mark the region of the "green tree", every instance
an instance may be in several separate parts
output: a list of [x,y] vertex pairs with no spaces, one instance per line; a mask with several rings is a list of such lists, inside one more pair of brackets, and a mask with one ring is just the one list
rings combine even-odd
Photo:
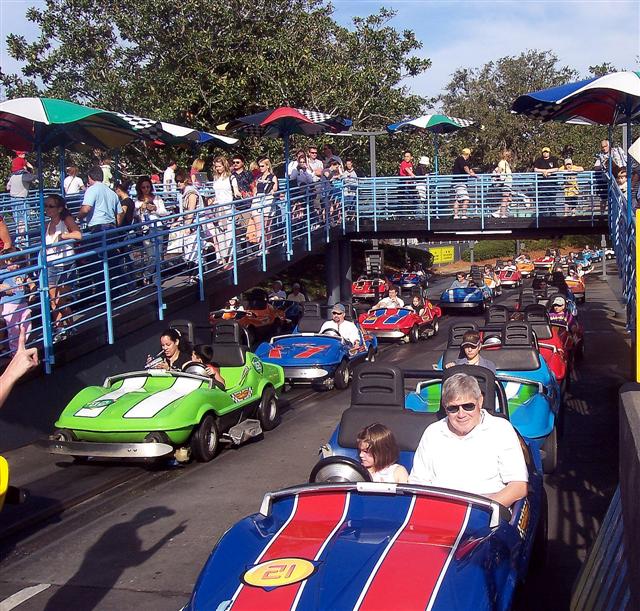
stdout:
[[[377,14],[355,19],[352,28],[341,27],[332,17],[332,6],[323,0],[229,0],[223,4],[209,0],[189,0],[178,4],[171,0],[105,0],[98,6],[89,0],[47,0],[43,8],[29,8],[27,18],[38,26],[40,34],[33,43],[13,34],[7,37],[8,54],[25,64],[21,75],[0,74],[8,97],[38,93],[183,124],[210,131],[229,119],[283,104],[316,109],[353,118],[357,129],[379,129],[402,114],[419,112],[423,101],[400,84],[405,77],[418,75],[429,67],[431,61],[416,58],[414,54],[421,46],[411,31],[396,31],[390,24],[394,13],[383,8]],[[137,144],[129,149],[131,170],[160,166],[167,155]],[[243,147],[251,159],[259,153],[281,158],[282,142],[247,140]],[[195,152],[183,152],[183,165]],[[357,162],[364,166],[365,147]],[[355,147],[341,142],[338,147]]]
[[479,127],[463,130],[446,142],[443,147],[444,157],[452,160],[463,145],[473,149],[472,164],[490,172],[497,164],[502,150],[508,148],[514,152],[513,170],[526,171],[531,169],[543,146],[550,146],[553,154],[560,157],[563,150],[571,149],[574,162],[587,168],[593,166],[593,155],[598,149],[598,141],[606,135],[606,128],[587,126],[566,125],[553,122],[545,122],[510,113],[511,105],[519,95],[578,80],[580,76],[576,71],[566,66],[560,66],[556,55],[551,51],[530,50],[515,56],[508,56],[490,62],[479,68],[461,68],[456,71],[439,99],[447,114],[474,119]]

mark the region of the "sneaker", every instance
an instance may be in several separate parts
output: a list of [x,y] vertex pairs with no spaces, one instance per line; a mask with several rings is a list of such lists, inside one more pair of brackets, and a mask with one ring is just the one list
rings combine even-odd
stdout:
[[495,218],[500,218],[501,216],[500,212],[498,211],[494,211],[496,212],[491,213],[491,216]]
[[456,220],[460,218],[459,215],[455,215],[454,214],[453,219]]
[[463,215],[459,218],[463,219],[467,219],[468,217],[465,215]]

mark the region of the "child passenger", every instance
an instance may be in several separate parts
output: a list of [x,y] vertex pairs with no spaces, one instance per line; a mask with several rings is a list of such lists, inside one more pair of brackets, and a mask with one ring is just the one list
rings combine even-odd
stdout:
[[361,464],[368,470],[374,482],[403,483],[408,482],[408,473],[405,467],[397,463],[399,452],[396,440],[391,429],[379,423],[375,423],[366,427],[359,432],[357,438],[357,445]]
[[210,376],[213,380],[215,385],[222,390],[225,390],[225,380],[221,375],[219,366],[213,362],[213,352],[210,346],[205,344],[200,344],[193,348],[191,360],[197,362],[204,364]]

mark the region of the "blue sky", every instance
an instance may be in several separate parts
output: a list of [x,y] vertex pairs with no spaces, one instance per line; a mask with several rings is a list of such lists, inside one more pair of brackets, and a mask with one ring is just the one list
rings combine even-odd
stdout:
[[[432,67],[423,75],[408,82],[412,90],[422,95],[437,96],[457,67],[478,67],[491,60],[508,55],[515,55],[527,49],[553,49],[563,63],[574,67],[586,76],[588,66],[608,61],[621,68],[640,69],[637,58],[640,54],[640,3],[636,0],[551,1],[533,0],[510,1],[490,0],[483,1],[431,0],[333,0],[336,20],[347,26],[354,15],[365,15],[375,12],[382,6],[394,9],[398,14],[391,24],[398,29],[412,29],[423,44],[420,54],[432,60]],[[27,7],[45,4],[31,0],[0,0],[0,64],[5,71],[14,72],[19,67],[7,56],[5,40],[9,32],[24,34],[28,39],[35,37],[35,30],[25,18]]]

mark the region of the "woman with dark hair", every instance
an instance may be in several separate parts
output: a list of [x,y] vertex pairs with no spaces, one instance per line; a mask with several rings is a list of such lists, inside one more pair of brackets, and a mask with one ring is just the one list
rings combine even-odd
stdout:
[[148,355],[146,367],[149,368],[181,371],[184,365],[192,360],[192,348],[189,341],[183,337],[177,329],[171,328],[164,330],[160,337],[161,352],[154,358]]
[[550,285],[556,287],[562,295],[566,297],[570,294],[570,290],[565,280],[564,273],[561,271],[554,271],[551,276]]
[[68,301],[65,296],[69,293],[71,284],[74,264],[65,260],[74,255],[74,247],[68,243],[62,243],[71,240],[82,240],[82,234],[80,229],[66,206],[66,200],[55,193],[47,197],[44,203],[45,215],[49,218],[46,229],[45,238],[47,254],[47,261],[49,292],[54,332],[57,336],[53,339],[62,340],[66,328],[72,324],[72,312],[67,306]]
[[[158,237],[158,232],[161,228],[159,219],[168,214],[162,198],[154,196],[153,186],[149,176],[141,176],[138,180],[135,187],[136,193],[135,209],[138,218],[143,224],[142,232],[148,237],[143,242],[145,254],[145,266],[143,270],[143,284],[150,284],[155,270],[155,247],[154,242]],[[161,246],[161,257],[163,256],[164,250],[164,245]]]

